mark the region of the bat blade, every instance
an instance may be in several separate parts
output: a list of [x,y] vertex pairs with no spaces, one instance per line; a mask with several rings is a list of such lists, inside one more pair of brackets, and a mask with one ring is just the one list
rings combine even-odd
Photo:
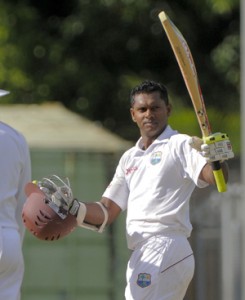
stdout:
[[[203,97],[200,86],[195,65],[190,49],[185,39],[181,33],[163,10],[158,16],[164,29],[174,53],[180,69],[193,105],[197,118],[202,134],[203,139],[211,134],[212,134],[211,129],[206,110]],[[226,192],[226,185],[223,173],[219,162],[212,163],[213,171],[216,182],[217,188],[219,192]]]

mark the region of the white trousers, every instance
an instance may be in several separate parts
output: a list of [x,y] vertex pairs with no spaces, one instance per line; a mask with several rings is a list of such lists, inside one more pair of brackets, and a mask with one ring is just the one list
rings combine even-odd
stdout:
[[125,292],[125,300],[183,300],[186,293],[186,291],[194,273],[194,259],[192,250],[186,237],[180,236],[169,237],[157,235],[142,243],[134,250],[128,263],[127,272],[127,284]]
[[16,229],[8,228],[4,228],[0,227],[0,299],[13,300],[20,300],[20,290],[23,278],[24,270],[24,264],[19,233]]

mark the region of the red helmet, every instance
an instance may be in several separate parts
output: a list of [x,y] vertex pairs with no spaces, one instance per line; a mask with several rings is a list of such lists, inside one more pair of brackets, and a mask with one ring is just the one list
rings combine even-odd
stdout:
[[63,218],[49,205],[50,201],[46,198],[44,192],[35,184],[30,182],[26,185],[25,190],[26,196],[27,194],[27,199],[24,205],[22,213],[22,218],[25,226],[33,235],[42,240],[51,241],[57,240],[71,233],[75,228],[77,224],[76,217],[69,213]]

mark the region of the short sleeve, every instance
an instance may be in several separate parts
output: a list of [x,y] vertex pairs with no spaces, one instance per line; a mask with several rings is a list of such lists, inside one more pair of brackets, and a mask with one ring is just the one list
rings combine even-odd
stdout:
[[178,153],[175,153],[177,159],[178,156],[181,164],[182,164],[183,168],[183,172],[182,176],[187,178],[188,176],[195,184],[195,185],[201,188],[208,186],[209,184],[203,181],[199,180],[199,177],[201,172],[203,168],[206,164],[207,163],[205,158],[196,150],[191,147],[188,142],[190,136],[186,135],[179,135],[177,140],[176,138],[175,141],[175,148],[177,152]]
[[123,166],[124,164],[124,157],[122,157],[116,169],[116,171],[111,182],[110,183],[103,194],[103,197],[106,197],[110,199],[118,205],[122,210],[126,210],[129,195],[129,191],[127,183],[125,178],[125,174]]

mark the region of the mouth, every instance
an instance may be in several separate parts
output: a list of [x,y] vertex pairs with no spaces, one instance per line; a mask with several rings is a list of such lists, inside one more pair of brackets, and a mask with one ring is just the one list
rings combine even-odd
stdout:
[[146,121],[142,124],[146,127],[156,127],[157,126],[157,122],[155,121]]

